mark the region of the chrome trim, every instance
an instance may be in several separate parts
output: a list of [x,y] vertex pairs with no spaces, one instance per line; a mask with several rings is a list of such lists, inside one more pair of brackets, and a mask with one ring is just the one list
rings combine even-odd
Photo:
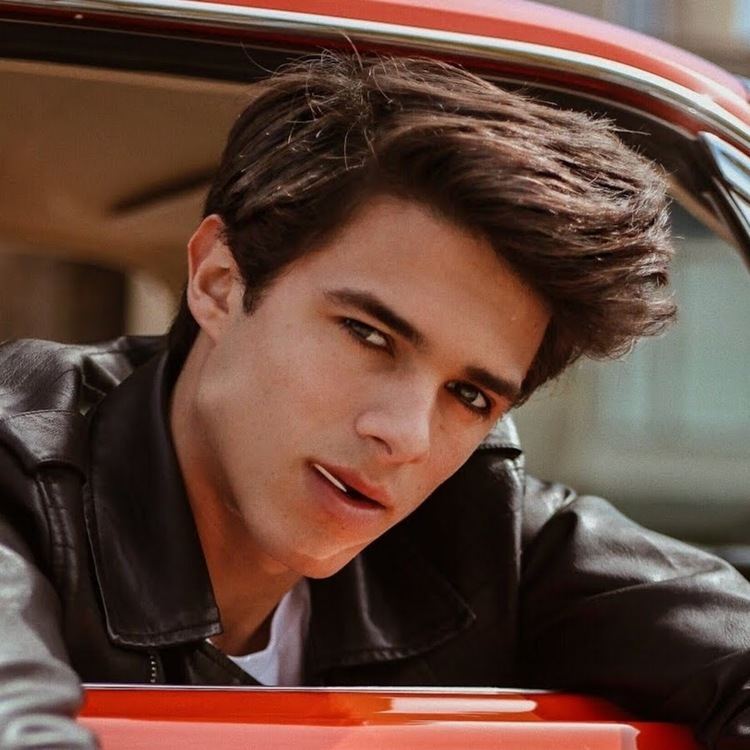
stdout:
[[418,696],[444,696],[448,698],[465,696],[486,697],[491,698],[501,696],[519,696],[519,700],[528,695],[555,694],[561,691],[532,688],[508,688],[464,687],[460,688],[440,687],[410,687],[398,686],[390,687],[376,686],[316,687],[310,686],[288,687],[246,685],[242,686],[228,685],[224,686],[196,685],[181,685],[137,683],[128,684],[116,683],[85,683],[82,688],[90,690],[125,691],[170,691],[201,692],[300,693],[345,694],[350,693],[379,695],[388,694],[406,694]]
[[[77,20],[82,20],[86,13],[105,13],[135,18],[158,18],[169,21],[179,17],[180,22],[226,28],[262,31],[290,31],[323,40],[341,40],[342,36],[355,47],[357,42],[365,42],[408,47],[415,50],[531,64],[542,67],[587,76],[624,86],[667,103],[692,110],[693,114],[724,135],[750,148],[750,126],[706,96],[666,79],[631,66],[590,55],[541,45],[489,37],[337,17],[183,0],[21,0],[0,0],[0,9],[5,5],[54,8],[69,10]],[[727,88],[726,93],[747,104],[746,100]]]
[[715,199],[720,207],[735,219],[736,230],[733,234],[747,266],[750,271],[750,157],[711,133],[701,132],[698,138],[699,143],[703,146],[712,162],[716,176]]
[[699,138],[706,146],[713,159],[717,169],[728,185],[742,196],[746,202],[750,202],[750,157],[711,133],[704,132],[699,134]]

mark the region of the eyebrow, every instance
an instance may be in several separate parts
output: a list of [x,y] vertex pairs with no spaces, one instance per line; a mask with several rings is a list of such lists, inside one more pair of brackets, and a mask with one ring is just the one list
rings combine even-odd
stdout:
[[371,293],[354,289],[345,288],[325,291],[325,297],[332,301],[359,309],[380,321],[416,347],[422,349],[426,348],[426,337],[414,326],[402,317]]
[[[417,348],[422,349],[427,348],[427,339],[425,335],[376,296],[369,292],[348,288],[326,290],[323,295],[330,301],[359,309],[381,322]],[[464,371],[466,379],[494,392],[499,396],[514,402],[521,396],[521,387],[508,379],[494,374],[484,368],[476,366],[467,366]]]
[[465,371],[468,379],[483,387],[493,391],[498,395],[514,403],[521,396],[521,386],[516,384],[505,378],[497,376],[483,368],[474,366],[468,366]]

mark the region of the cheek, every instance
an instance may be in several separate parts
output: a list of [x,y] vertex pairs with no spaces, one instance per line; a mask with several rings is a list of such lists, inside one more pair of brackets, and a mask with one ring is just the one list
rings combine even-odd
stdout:
[[[252,340],[253,344],[244,356],[238,357],[231,353],[225,357],[227,387],[242,396],[244,403],[254,419],[270,431],[277,430],[281,424],[289,436],[307,431],[308,426],[316,428],[322,423],[331,423],[352,409],[352,400],[360,390],[354,361],[348,354],[345,341],[341,341],[333,325],[307,325],[303,331],[286,323],[270,327],[262,327],[242,335],[240,340],[230,343],[235,348],[242,346],[242,341]],[[229,420],[237,417],[230,408],[226,416]]]

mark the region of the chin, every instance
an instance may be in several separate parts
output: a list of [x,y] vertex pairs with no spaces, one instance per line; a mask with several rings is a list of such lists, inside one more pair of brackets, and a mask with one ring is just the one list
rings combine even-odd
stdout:
[[306,555],[296,549],[285,561],[285,565],[303,577],[314,579],[322,579],[327,578],[337,573],[351,561],[361,551],[358,549],[354,551],[339,552],[327,557],[322,557]]

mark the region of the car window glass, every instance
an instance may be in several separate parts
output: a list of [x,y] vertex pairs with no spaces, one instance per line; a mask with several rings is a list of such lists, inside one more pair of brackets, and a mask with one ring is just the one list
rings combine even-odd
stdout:
[[677,247],[672,283],[679,307],[679,321],[662,337],[641,342],[628,357],[616,363],[583,362],[516,412],[530,472],[552,479],[562,479],[581,491],[607,496],[637,520],[670,534],[707,544],[750,543],[750,377],[747,369],[750,364],[750,276],[737,252],[676,206],[672,214]]

